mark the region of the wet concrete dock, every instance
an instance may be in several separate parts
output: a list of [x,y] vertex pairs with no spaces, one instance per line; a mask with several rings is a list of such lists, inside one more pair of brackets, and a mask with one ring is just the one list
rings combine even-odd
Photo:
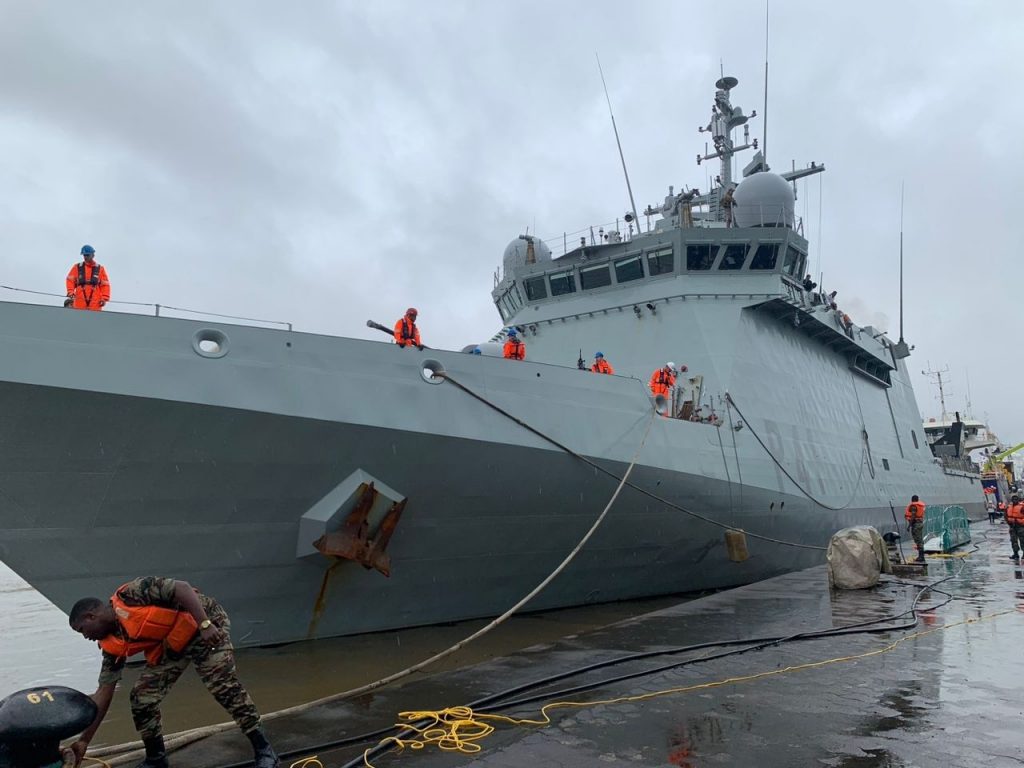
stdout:
[[[913,585],[953,577],[937,586],[955,599],[941,606],[943,594],[926,593],[915,628],[789,642],[556,697],[502,713],[532,719],[547,700],[596,701],[633,699],[550,710],[551,725],[496,725],[477,754],[442,752],[435,746],[374,756],[373,766],[1024,766],[1024,571],[1010,559],[1006,525],[972,525],[975,550],[967,558],[929,559],[927,574],[917,579],[887,579],[877,589],[829,593],[824,566],[691,601],[548,645],[451,672],[420,676],[361,698],[327,705],[267,724],[279,752],[376,730],[398,722],[397,712],[447,708],[598,661],[712,641],[795,634],[898,615],[910,607],[919,587]],[[184,748],[172,756],[172,766],[223,767],[249,757],[248,744],[236,730]],[[723,651],[720,648],[628,662],[549,685],[553,691]],[[314,751],[328,768],[356,759],[376,739],[360,746]]]

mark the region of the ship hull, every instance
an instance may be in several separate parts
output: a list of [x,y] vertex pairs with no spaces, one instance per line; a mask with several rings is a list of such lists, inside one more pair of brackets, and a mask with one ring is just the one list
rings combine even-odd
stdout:
[[[581,538],[610,499],[617,482],[564,453],[414,433],[91,393],[2,385],[0,400],[7,407],[19,401],[22,414],[50,413],[54,431],[33,434],[40,445],[68,445],[67,430],[87,435],[101,422],[118,421],[132,430],[106,445],[102,457],[86,461],[74,450],[53,451],[44,470],[33,456],[6,457],[3,475],[6,527],[0,538],[0,557],[65,611],[81,596],[104,596],[131,575],[160,574],[187,580],[220,599],[229,608],[241,644],[262,644],[443,622],[502,613],[551,572]],[[716,588],[745,583],[820,561],[822,553],[750,539],[751,559],[741,564],[728,560],[721,528],[700,522],[628,488],[619,498],[597,534],[563,574],[528,607],[538,609]],[[323,609],[315,621],[317,598],[332,558],[296,558],[300,516],[357,467],[401,490],[410,502],[389,545],[391,577],[346,561],[330,573]],[[781,507],[766,515],[730,513],[728,484],[693,475],[637,466],[631,480],[724,523],[752,530],[762,529],[783,540],[821,544],[836,526],[871,520],[880,526],[891,520],[889,509],[851,509],[838,517],[800,522],[784,508],[800,509],[800,498],[745,488],[744,508]],[[205,448],[198,453],[180,440],[183,434]],[[612,473],[623,473],[627,465],[602,462]]]
[[[617,376],[596,376],[555,366],[484,359],[456,353],[400,350],[388,344],[228,327],[233,351],[221,360],[196,355],[189,342],[205,327],[184,321],[97,315],[73,318],[57,309],[0,307],[47,328],[34,339],[10,331],[0,339],[0,354],[19,363],[0,387],[0,558],[65,611],[83,595],[105,596],[126,579],[149,573],[185,579],[223,602],[231,614],[239,645],[260,645],[497,615],[510,607],[557,567],[604,509],[618,483],[515,421],[521,419],[619,476],[636,460],[631,482],[708,519],[712,525],[627,487],[594,537],[561,575],[527,607],[532,610],[732,586],[821,562],[824,547],[833,531],[854,523],[893,528],[892,488],[874,488],[859,444],[834,449],[829,481],[817,502],[786,479],[746,428],[737,430],[658,417],[641,381]],[[302,517],[355,472],[371,477],[408,500],[389,546],[390,578],[348,560],[329,570],[334,558],[304,555]],[[923,463],[892,474],[905,488],[927,486],[933,504],[970,500],[969,481]],[[726,526],[749,531],[750,559],[737,564],[728,558],[723,537]],[[442,367],[487,402],[423,375],[423,365]],[[774,430],[780,455],[786,448],[785,429]],[[804,469],[814,462],[788,449]]]

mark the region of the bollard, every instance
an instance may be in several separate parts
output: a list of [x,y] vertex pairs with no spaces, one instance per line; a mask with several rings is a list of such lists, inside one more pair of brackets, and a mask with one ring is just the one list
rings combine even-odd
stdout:
[[76,690],[62,686],[32,688],[19,691],[0,701],[0,768],[59,768],[62,764],[60,740],[78,734],[93,722],[98,710],[91,698]]

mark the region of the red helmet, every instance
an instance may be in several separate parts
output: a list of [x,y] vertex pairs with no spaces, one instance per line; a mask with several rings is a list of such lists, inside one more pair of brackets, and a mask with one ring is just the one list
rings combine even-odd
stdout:
[[418,316],[418,312],[416,308],[412,307],[411,307],[406,310],[406,315],[409,316],[414,316],[412,317]]

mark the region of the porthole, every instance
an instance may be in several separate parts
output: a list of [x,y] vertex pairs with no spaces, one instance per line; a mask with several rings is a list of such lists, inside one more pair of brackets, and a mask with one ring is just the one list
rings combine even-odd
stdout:
[[200,356],[214,359],[224,357],[229,352],[229,339],[225,333],[216,329],[201,329],[194,334],[192,341],[193,350]]

